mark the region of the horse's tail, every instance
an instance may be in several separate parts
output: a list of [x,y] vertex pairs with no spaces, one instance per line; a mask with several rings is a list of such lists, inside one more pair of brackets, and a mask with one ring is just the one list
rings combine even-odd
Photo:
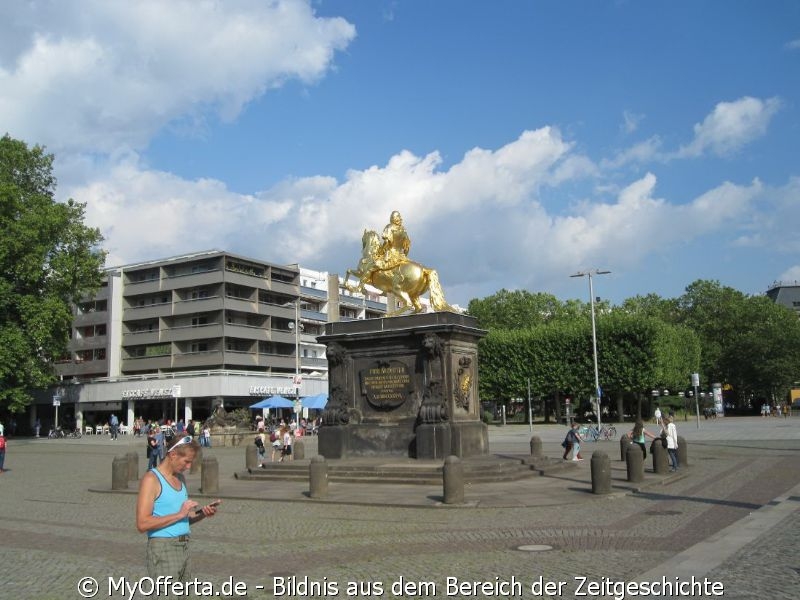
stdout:
[[446,302],[443,290],[439,280],[437,271],[434,269],[425,269],[426,274],[428,279],[431,304],[435,311],[442,311],[457,312],[455,308],[450,305]]

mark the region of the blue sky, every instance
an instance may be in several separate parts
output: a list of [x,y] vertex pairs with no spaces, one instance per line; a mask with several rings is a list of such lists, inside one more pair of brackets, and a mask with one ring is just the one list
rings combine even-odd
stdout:
[[505,287],[586,299],[587,284],[568,277],[576,271],[596,267],[613,271],[596,283],[596,294],[617,302],[640,293],[676,297],[694,279],[715,279],[748,293],[762,293],[774,280],[800,280],[800,2],[785,2],[357,1],[102,2],[93,0],[31,3],[13,0],[0,5],[0,130],[56,152],[60,196],[87,202],[87,221],[104,232],[111,265],[218,247],[261,259],[341,273],[358,262],[362,229],[381,229],[393,208],[401,211],[412,239],[411,258],[437,269],[450,301],[462,304]]

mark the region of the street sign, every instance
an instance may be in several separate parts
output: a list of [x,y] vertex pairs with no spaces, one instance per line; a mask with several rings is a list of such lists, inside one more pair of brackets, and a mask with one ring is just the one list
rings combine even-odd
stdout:
[[56,407],[60,406],[61,402],[61,396],[59,395],[54,395],[52,398],[52,405]]
[[691,376],[691,383],[693,387],[697,387],[700,385],[699,374],[697,373],[692,373]]

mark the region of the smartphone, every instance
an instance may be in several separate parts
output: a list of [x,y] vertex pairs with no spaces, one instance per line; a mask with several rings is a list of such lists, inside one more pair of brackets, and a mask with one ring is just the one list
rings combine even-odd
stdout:
[[[220,505],[222,501],[218,499],[211,502],[206,506],[216,507]],[[195,516],[198,516],[203,514],[203,506],[199,506],[195,511]]]

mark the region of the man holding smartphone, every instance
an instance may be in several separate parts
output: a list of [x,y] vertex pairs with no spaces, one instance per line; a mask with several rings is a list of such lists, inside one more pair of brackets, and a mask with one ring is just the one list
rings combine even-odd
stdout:
[[164,460],[144,475],[140,483],[136,507],[136,526],[139,532],[148,534],[147,555],[148,575],[153,578],[170,575],[177,581],[187,581],[191,579],[190,548],[190,525],[215,514],[220,500],[201,507],[198,503],[188,498],[188,493],[183,473],[189,469],[199,450],[199,444],[187,435],[176,440],[167,450]]

